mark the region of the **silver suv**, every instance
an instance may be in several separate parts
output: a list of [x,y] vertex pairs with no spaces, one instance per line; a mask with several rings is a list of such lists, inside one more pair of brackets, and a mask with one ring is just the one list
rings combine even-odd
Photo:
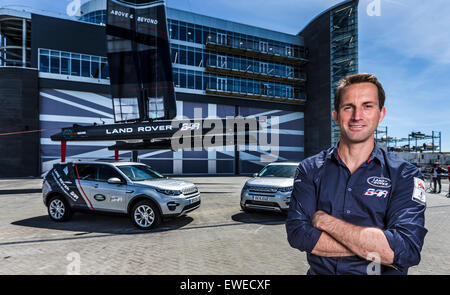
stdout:
[[128,214],[135,226],[141,229],[150,229],[158,225],[163,218],[181,216],[200,207],[200,193],[193,183],[186,181],[167,178],[145,164],[130,162],[87,162],[81,161],[55,165],[44,177],[42,192],[44,204],[48,207],[48,214],[53,221],[67,221],[75,211],[106,212]]
[[256,210],[264,210],[282,212],[286,212],[289,208],[291,194],[293,190],[293,183],[296,169],[300,162],[275,162],[267,165],[258,173],[254,174],[254,177],[246,182],[241,192],[240,205],[243,211],[250,212]]

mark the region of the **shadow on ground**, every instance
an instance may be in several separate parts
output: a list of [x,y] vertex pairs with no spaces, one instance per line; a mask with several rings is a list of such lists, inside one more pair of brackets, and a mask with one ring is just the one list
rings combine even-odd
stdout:
[[152,233],[178,229],[190,224],[194,219],[188,216],[184,216],[177,218],[165,220],[156,228],[148,231],[137,229],[132,223],[129,217],[125,216],[120,216],[82,213],[76,212],[69,221],[61,222],[53,222],[47,215],[34,217],[17,221],[11,223],[12,225],[36,228],[78,232],[76,235],[82,235],[92,233],[123,234],[129,234]]
[[286,219],[286,215],[282,213],[274,212],[242,212],[234,214],[231,218],[235,221],[243,223],[264,224],[268,225],[271,224],[275,225],[280,224],[284,224]]
[[43,190],[39,188],[40,189],[12,189],[0,190],[0,195],[4,195],[21,194],[28,194],[39,193]]

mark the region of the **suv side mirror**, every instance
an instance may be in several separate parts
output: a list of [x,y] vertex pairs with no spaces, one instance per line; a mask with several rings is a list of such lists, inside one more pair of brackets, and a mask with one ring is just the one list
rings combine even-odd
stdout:
[[122,184],[122,182],[119,178],[115,177],[111,178],[110,178],[106,181],[110,184]]
[[258,173],[254,173],[253,176],[254,177],[258,177]]

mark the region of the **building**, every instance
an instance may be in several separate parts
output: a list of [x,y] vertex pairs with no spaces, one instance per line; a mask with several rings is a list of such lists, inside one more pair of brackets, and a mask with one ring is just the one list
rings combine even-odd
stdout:
[[[203,117],[250,116],[278,117],[279,123],[279,150],[275,156],[280,160],[298,161],[328,147],[337,140],[339,132],[331,117],[334,90],[340,77],[358,72],[357,1],[350,0],[341,3],[321,13],[296,35],[287,34],[167,7],[167,15],[177,103],[177,115],[192,118],[196,109],[201,111]],[[0,134],[9,134],[0,136],[0,163],[3,168],[0,177],[41,175],[60,159],[60,142],[52,142],[49,136],[73,124],[113,123],[113,118],[105,37],[106,0],[92,0],[83,5],[78,19],[38,12],[0,8],[0,99],[3,107],[0,111]],[[194,151],[139,151],[139,160],[149,164],[164,173],[179,175],[214,174],[227,175],[255,173],[265,165],[260,156],[272,152],[261,146],[242,151],[225,149]],[[114,154],[105,148],[115,143],[97,142],[68,142],[67,159],[89,159],[113,158]],[[120,151],[120,157],[129,159],[132,152]],[[43,130],[39,132],[15,134],[10,132]]]

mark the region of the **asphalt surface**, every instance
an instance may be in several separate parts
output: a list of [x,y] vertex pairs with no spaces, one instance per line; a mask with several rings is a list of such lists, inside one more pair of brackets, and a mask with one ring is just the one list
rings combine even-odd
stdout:
[[[142,274],[147,275],[170,274],[193,275],[256,275],[305,274],[308,268],[305,254],[290,247],[286,239],[284,214],[266,212],[249,214],[242,212],[239,205],[240,191],[248,177],[183,177],[199,185],[202,201],[201,207],[186,216],[163,223],[159,228],[147,233],[134,228],[128,217],[76,213],[70,222],[56,223],[51,221],[42,202],[41,189],[42,179],[0,179],[0,275],[18,274],[80,274],[84,275],[99,274]],[[445,197],[449,189],[448,181],[444,180],[441,194],[427,194],[426,227],[429,231],[426,237],[420,264],[410,269],[409,274],[450,274],[450,231],[450,198]]]

